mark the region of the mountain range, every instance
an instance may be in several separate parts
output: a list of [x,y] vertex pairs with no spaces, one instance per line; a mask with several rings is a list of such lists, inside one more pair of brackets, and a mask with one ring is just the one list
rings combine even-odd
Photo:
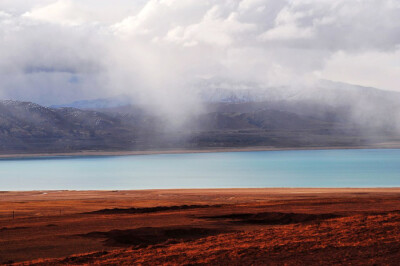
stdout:
[[[189,122],[176,129],[168,126],[169,120],[154,109],[145,108],[126,102],[125,97],[119,98],[81,101],[64,105],[47,107],[28,102],[6,100],[0,102],[0,153],[6,154],[15,153],[71,152],[92,150],[107,151],[189,148],[269,146],[276,147],[359,146],[400,140],[400,93],[384,91],[371,88],[326,82],[322,87],[304,90],[291,90],[259,88],[250,89],[243,86],[234,90],[221,86],[209,86],[207,91],[201,89],[203,111],[192,115]],[[284,95],[279,91],[286,91]]]

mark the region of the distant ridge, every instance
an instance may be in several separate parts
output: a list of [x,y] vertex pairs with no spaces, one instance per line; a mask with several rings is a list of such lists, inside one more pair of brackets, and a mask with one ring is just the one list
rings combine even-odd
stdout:
[[375,100],[384,100],[389,102],[400,101],[400,92],[382,90],[375,88],[330,81],[326,80],[322,80],[311,85],[294,86],[266,87],[259,84],[240,82],[232,82],[212,79],[210,80],[204,80],[196,86],[198,96],[203,102],[226,103],[237,103],[275,101],[289,101],[293,102],[300,101],[318,101],[322,103],[349,104],[354,103],[360,100],[375,98]]
[[132,103],[129,96],[123,95],[114,97],[106,98],[101,98],[89,100],[82,100],[76,101],[69,103],[56,105],[52,105],[49,107],[56,108],[69,107],[81,109],[94,109],[111,108],[124,106],[129,105]]
[[[216,79],[198,81],[192,88],[197,95],[199,100],[204,103],[240,103],[263,102],[299,102],[310,101],[317,102],[321,104],[338,105],[342,104],[349,105],[355,104],[361,101],[376,105],[385,104],[392,104],[397,105],[400,101],[400,92],[388,91],[382,90],[375,88],[330,81],[322,80],[312,85],[290,87],[286,86],[276,87],[266,87],[256,83],[236,82],[232,82]],[[113,108],[131,105],[138,105],[129,95],[120,95],[115,97],[92,99],[85,99],[63,104],[49,106],[55,108],[69,107],[81,109],[94,109]]]

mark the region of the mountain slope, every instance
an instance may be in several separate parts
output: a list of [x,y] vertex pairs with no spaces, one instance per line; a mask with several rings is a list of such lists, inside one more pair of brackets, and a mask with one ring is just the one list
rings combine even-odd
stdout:
[[135,150],[175,148],[236,147],[261,146],[288,147],[350,146],[387,141],[398,141],[398,130],[389,127],[391,121],[389,117],[378,128],[375,124],[369,128],[368,124],[358,124],[348,118],[352,113],[351,109],[337,106],[330,107],[305,101],[294,104],[289,102],[224,103],[211,103],[206,105],[207,111],[192,117],[191,122],[179,128],[171,129],[165,117],[154,110],[146,110],[133,106],[93,110],[83,110],[75,108],[48,108],[30,102],[0,101],[0,153],[23,153],[68,152],[91,150]]
[[[117,133],[120,137],[124,135],[124,126],[119,119],[107,115],[102,113],[91,111],[83,111],[71,108],[54,109],[27,102],[7,101],[2,101],[0,104],[0,147],[3,152],[14,151],[50,151],[90,149],[111,146],[114,144],[108,142],[113,139],[108,136]],[[117,142],[115,147],[119,147]]]

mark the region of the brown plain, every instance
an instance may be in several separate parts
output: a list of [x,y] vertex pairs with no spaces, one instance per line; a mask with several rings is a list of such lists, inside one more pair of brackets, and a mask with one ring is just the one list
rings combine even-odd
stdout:
[[321,189],[317,188],[291,189],[270,188],[266,189],[197,189],[175,190],[105,191],[56,191],[0,192],[0,264],[47,265],[73,265],[88,264],[127,265],[140,264],[149,265],[170,264],[258,265],[339,264],[397,264],[400,260],[400,188],[383,188],[361,189],[343,188]]

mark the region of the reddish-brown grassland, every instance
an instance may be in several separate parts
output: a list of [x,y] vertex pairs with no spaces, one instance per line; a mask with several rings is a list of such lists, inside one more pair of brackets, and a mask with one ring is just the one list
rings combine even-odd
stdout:
[[396,265],[400,260],[400,188],[352,189],[276,189],[220,189],[176,190],[106,191],[54,191],[0,192],[0,264],[45,265],[78,265],[83,264],[132,265],[139,264],[150,265],[203,264],[226,265],[259,265],[384,264]]

